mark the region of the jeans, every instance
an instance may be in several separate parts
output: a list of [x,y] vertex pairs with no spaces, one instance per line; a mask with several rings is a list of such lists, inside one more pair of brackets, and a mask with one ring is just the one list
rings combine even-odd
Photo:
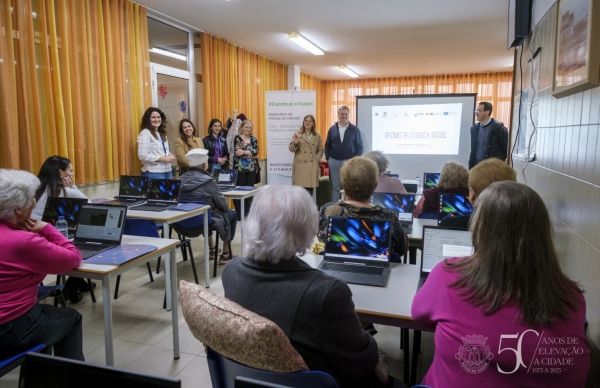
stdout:
[[149,179],[172,179],[172,173],[171,171],[163,173],[161,173],[145,171],[140,174],[144,176],[151,178]]
[[15,355],[41,343],[45,344],[49,348],[52,344],[54,348],[54,355],[77,360],[84,361],[84,356],[82,350],[82,315],[74,309],[66,307],[55,307],[51,305],[36,303],[30,310],[21,316],[0,326],[0,359],[4,359]]

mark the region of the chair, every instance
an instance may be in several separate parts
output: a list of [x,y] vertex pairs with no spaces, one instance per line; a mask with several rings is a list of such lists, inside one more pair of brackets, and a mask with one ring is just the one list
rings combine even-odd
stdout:
[[320,172],[320,176],[325,176],[329,175],[329,171],[328,162],[326,161],[321,161],[319,165]]
[[213,388],[235,388],[239,377],[246,378],[272,384],[278,384],[285,387],[294,388],[308,387],[315,388],[337,388],[338,384],[332,376],[324,372],[316,371],[307,371],[286,373],[261,370],[246,366],[223,356],[211,348],[207,347],[208,364]]
[[38,297],[37,299],[38,303],[43,300],[49,297],[54,297],[54,305],[56,308],[59,302],[63,308],[66,304],[62,291],[64,288],[64,284],[59,284],[52,286],[45,286],[41,284],[38,289]]
[[8,373],[23,363],[25,359],[25,355],[30,352],[39,352],[47,347],[43,344],[39,344],[25,351],[4,360],[0,360],[0,377],[1,377]]
[[422,219],[438,219],[438,213],[436,212],[424,212],[420,214],[419,215],[417,218]]

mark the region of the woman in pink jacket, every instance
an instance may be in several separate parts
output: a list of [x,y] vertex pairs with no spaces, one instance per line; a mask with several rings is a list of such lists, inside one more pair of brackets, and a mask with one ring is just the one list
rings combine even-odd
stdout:
[[42,343],[46,345],[48,352],[53,345],[55,356],[84,360],[82,349],[82,317],[76,310],[64,307],[59,308],[46,304],[37,303],[38,286],[48,274],[57,274],[66,272],[78,266],[82,260],[80,252],[73,244],[51,225],[44,222],[29,219],[36,204],[34,195],[41,181],[30,172],[0,169],[0,254],[0,359],[7,358]]

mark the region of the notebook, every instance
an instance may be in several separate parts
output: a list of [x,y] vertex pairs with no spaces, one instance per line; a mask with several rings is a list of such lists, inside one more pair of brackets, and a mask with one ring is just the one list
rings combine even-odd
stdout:
[[415,194],[378,193],[374,193],[372,199],[372,203],[391,210],[397,217],[402,225],[404,231],[408,234],[412,232],[413,220],[413,215],[415,203]]
[[438,182],[440,177],[440,173],[424,173],[423,186],[424,189],[429,189],[436,186]]
[[462,194],[452,194],[444,193],[439,195],[438,224],[439,226],[443,218],[447,217],[466,216],[472,214],[473,208],[469,200],[466,195]]
[[471,233],[467,230],[448,228],[444,228],[437,226],[423,226],[423,245],[421,261],[420,277],[417,290],[421,288],[432,270],[435,266],[446,258],[470,256],[473,252]]
[[63,216],[68,225],[68,238],[73,238],[79,219],[81,208],[84,204],[88,203],[88,199],[82,198],[48,197],[42,218],[42,221],[49,223],[55,226],[59,216]]
[[149,185],[147,201],[145,204],[133,206],[130,210],[149,211],[153,211],[158,212],[163,211],[170,207],[178,204],[180,192],[180,180],[158,179],[151,179]]
[[132,176],[122,175],[120,178],[119,194],[116,199],[108,202],[103,202],[103,204],[112,205],[116,205],[131,206],[141,204],[146,201],[147,197],[149,178],[144,176]]
[[389,276],[389,261],[393,220],[382,220],[336,217],[329,217],[327,238],[325,245],[324,258],[318,268],[327,274],[349,283],[383,287],[386,283]]
[[78,226],[75,234],[74,241],[75,246],[80,250],[84,260],[99,253],[118,246],[121,244],[127,210],[127,206],[121,206],[98,204],[84,204],[80,212]]
[[214,176],[221,191],[229,191],[234,189],[237,182],[238,170],[232,169],[234,170],[220,169],[215,169],[213,172],[213,176]]

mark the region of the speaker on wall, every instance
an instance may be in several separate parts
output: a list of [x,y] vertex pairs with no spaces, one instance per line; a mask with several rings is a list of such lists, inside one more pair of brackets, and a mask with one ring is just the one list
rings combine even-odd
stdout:
[[509,0],[508,25],[508,45],[507,49],[521,45],[526,37],[528,36],[531,30],[532,8],[532,0]]

